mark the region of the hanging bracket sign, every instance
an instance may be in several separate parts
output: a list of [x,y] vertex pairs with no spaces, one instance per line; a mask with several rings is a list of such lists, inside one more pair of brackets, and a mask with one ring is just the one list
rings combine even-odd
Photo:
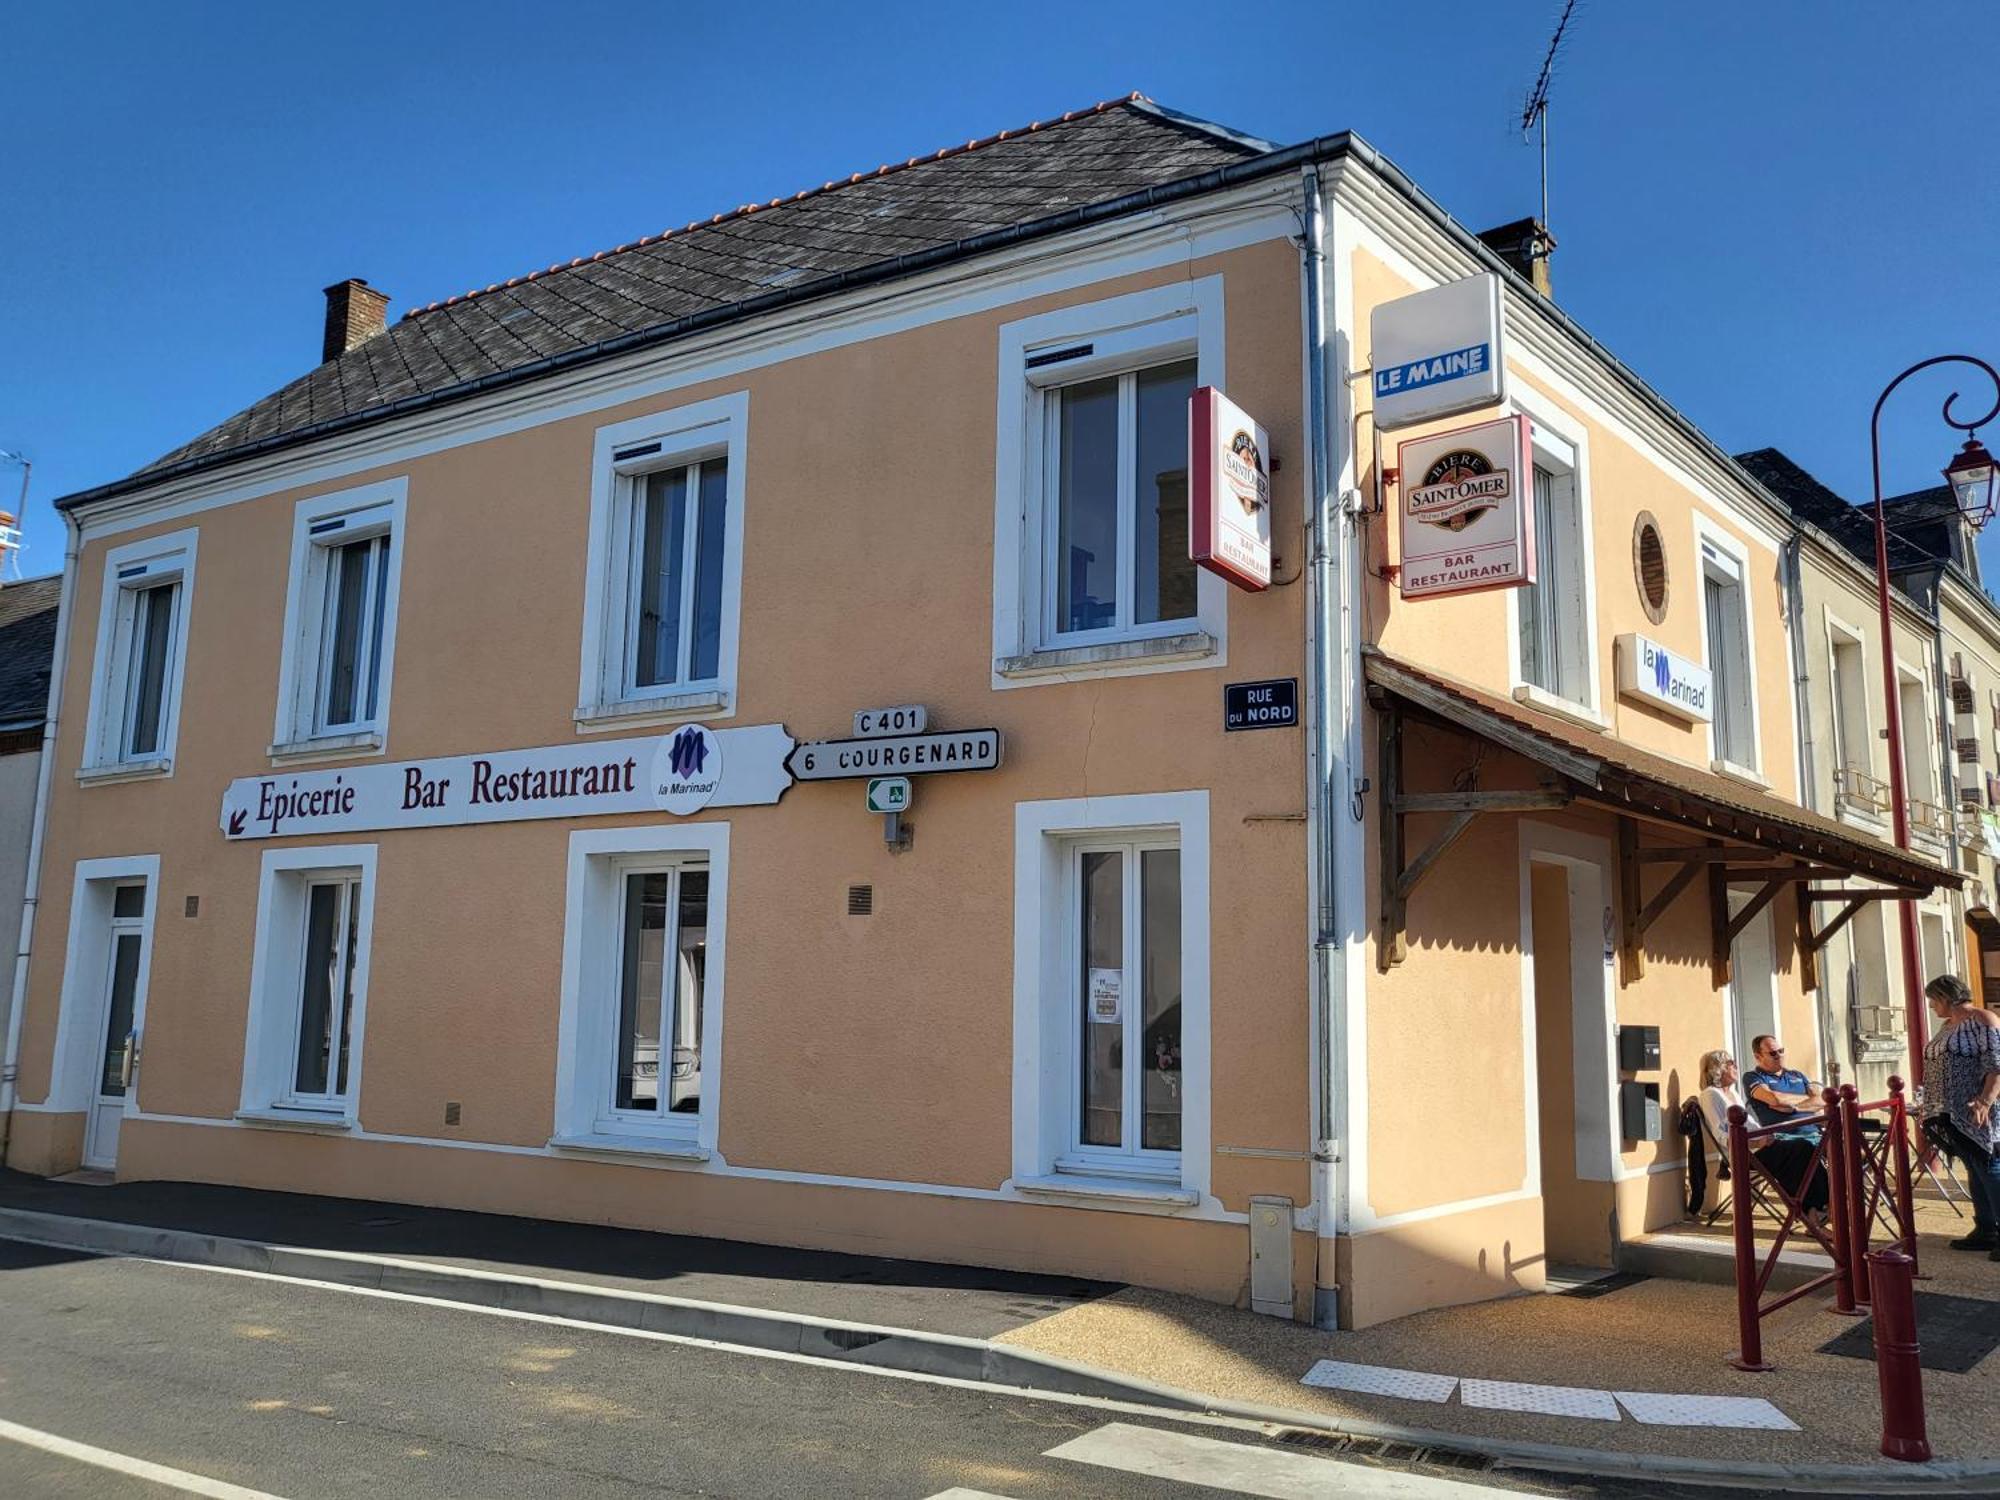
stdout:
[[1374,425],[1384,431],[1502,403],[1506,395],[1500,279],[1486,272],[1376,305],[1370,316]]
[[1266,430],[1213,386],[1202,386],[1190,396],[1189,446],[1190,504],[1189,560],[1245,590],[1264,591],[1271,584],[1271,527],[1270,444]]
[[1399,443],[1401,588],[1403,598],[1429,597],[1515,586],[1535,582],[1535,542],[1532,523],[1529,418],[1519,415]]

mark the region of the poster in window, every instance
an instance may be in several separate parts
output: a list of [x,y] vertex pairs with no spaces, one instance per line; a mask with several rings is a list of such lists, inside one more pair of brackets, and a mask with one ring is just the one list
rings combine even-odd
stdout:
[[1114,1024],[1122,1020],[1122,970],[1115,968],[1102,968],[1094,967],[1088,970],[1088,1012],[1090,1020],[1097,1023]]
[[1268,589],[1271,579],[1271,504],[1269,436],[1265,429],[1213,386],[1197,388],[1190,397],[1189,444],[1190,504],[1189,553],[1192,562],[1251,592]]
[[1432,597],[1532,584],[1536,575],[1530,423],[1526,416],[1518,415],[1399,443],[1400,591],[1404,598]]

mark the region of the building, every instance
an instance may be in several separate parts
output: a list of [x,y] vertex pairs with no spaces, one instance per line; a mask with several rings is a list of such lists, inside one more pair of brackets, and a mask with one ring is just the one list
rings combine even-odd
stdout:
[[[1350,1326],[1540,1284],[1550,1259],[1602,1263],[1678,1212],[1679,1158],[1657,1121],[1692,1089],[1698,1053],[1755,1028],[1814,1038],[1812,880],[1933,888],[1954,874],[1799,802],[1780,503],[1540,292],[1355,135],[1278,148],[1132,97],[699,222],[385,321],[386,296],[358,280],[330,288],[324,364],[142,472],[61,502],[79,545],[9,1162],[365,1196],[1120,1278]],[[1533,587],[1413,599],[1392,524],[1394,444],[1511,414],[1517,486],[1541,539]],[[1374,316],[1415,291],[1452,285],[1490,322],[1486,342],[1403,363],[1404,393],[1462,376],[1495,383],[1485,411],[1381,432],[1369,417]],[[1271,536],[1270,587],[1240,588],[1188,560],[1229,500]],[[1255,418],[1204,437],[1211,387]]]
[[[19,952],[19,927],[29,875],[33,826],[38,797],[52,658],[56,648],[61,579],[58,575],[0,584],[0,937],[6,944],[0,951],[11,955]],[[13,978],[10,970],[0,994],[0,1035],[5,1035],[12,1012]]]

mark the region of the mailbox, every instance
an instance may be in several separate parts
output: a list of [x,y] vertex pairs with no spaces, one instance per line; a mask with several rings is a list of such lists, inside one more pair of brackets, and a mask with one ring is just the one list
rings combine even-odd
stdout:
[[1621,1025],[1618,1032],[1619,1068],[1626,1072],[1656,1071],[1660,1066],[1660,1027]]
[[1663,1137],[1658,1083],[1623,1082],[1619,1087],[1621,1135],[1627,1142],[1660,1141]]

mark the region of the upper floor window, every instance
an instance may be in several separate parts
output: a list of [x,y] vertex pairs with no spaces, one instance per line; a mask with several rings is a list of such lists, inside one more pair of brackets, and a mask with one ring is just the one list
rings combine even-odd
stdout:
[[79,774],[86,779],[165,773],[171,769],[186,660],[187,613],[193,583],[196,533],[190,530],[116,548],[108,553],[97,640],[85,756]]
[[1755,773],[1758,765],[1752,668],[1743,562],[1705,539],[1701,544],[1707,664],[1714,679],[1714,705],[1711,732],[1714,759],[1730,767]]
[[1189,559],[1189,399],[1198,386],[1223,384],[1220,278],[1208,278],[1026,318],[1001,329],[995,552],[995,686],[1005,686],[1046,676],[1219,663],[1223,653],[1227,586]]
[[594,484],[582,678],[576,718],[584,726],[731,711],[735,684],[744,496],[742,478],[747,396],[738,394],[599,430]]
[[1831,692],[1836,810],[1844,814],[1874,819],[1888,815],[1886,785],[1874,774],[1873,755],[1874,737],[1871,731],[1863,641],[1859,634],[1830,621]]
[[1529,688],[1580,707],[1593,708],[1592,647],[1588,609],[1587,536],[1579,490],[1576,450],[1539,424],[1535,425],[1532,516],[1537,581],[1516,589],[1520,681]]
[[404,487],[399,481],[302,501],[297,509],[274,754],[382,748],[385,742],[399,578]]

